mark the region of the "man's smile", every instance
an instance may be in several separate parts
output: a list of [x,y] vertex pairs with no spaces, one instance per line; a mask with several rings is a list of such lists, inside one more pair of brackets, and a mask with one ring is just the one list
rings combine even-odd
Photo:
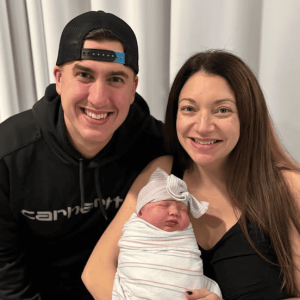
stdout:
[[103,113],[99,114],[97,114],[84,108],[81,108],[81,109],[85,114],[93,119],[103,119],[107,118],[111,113],[112,115],[112,112]]

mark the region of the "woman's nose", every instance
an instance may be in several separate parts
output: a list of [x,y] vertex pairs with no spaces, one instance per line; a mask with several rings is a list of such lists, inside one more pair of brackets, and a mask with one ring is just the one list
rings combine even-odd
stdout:
[[203,135],[207,133],[214,131],[215,127],[214,121],[213,120],[213,116],[207,113],[199,113],[199,115],[195,116],[195,119],[194,128],[198,133]]

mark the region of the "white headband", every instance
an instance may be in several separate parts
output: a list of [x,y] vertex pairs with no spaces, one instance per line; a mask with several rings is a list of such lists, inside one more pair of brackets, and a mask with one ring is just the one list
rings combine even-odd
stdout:
[[159,168],[157,168],[153,173],[150,178],[147,184],[140,192],[138,196],[136,210],[137,215],[143,206],[150,202],[156,202],[166,200],[174,200],[183,202],[187,206],[189,205],[190,210],[192,214],[195,218],[199,218],[207,211],[209,203],[205,201],[199,201],[195,198],[188,192],[186,184],[184,181],[173,175],[168,175],[166,172]]

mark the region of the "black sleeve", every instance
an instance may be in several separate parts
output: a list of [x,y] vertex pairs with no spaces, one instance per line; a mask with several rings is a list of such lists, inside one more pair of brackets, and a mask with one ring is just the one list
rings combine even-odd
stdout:
[[36,290],[34,290],[32,280],[28,274],[29,266],[26,266],[24,262],[24,254],[22,251],[18,237],[18,229],[19,225],[15,217],[12,212],[9,196],[9,173],[3,160],[0,160],[0,300],[40,300],[41,298]]

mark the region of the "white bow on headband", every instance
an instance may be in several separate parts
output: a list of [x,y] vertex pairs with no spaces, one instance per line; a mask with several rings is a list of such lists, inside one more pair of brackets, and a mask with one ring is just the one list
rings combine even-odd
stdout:
[[182,202],[189,207],[192,214],[195,218],[199,218],[207,211],[209,203],[205,201],[199,201],[195,198],[188,192],[186,184],[184,181],[173,175],[168,175],[166,172],[159,168],[157,168],[153,173],[150,178],[146,186],[139,193],[137,201],[136,212],[139,213],[140,209],[145,205],[150,202],[156,202],[166,200],[174,200]]

